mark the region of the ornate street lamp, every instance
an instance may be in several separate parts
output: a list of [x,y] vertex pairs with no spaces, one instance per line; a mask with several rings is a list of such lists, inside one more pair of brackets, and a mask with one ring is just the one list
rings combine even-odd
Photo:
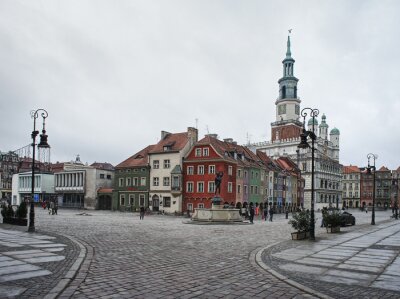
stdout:
[[[367,171],[368,174],[371,174],[371,169],[373,169],[373,196],[372,201],[373,199],[372,206],[371,225],[375,225],[375,177],[376,169],[375,162],[378,157],[376,154],[370,153],[367,156],[368,160],[368,164]],[[373,166],[370,166],[370,159],[373,158]]]
[[[307,141],[308,136],[311,140],[311,150],[312,154],[311,158],[312,162],[311,171],[311,204],[310,227],[310,240],[315,240],[315,226],[314,203],[315,200],[314,195],[314,170],[315,156],[314,158],[315,144],[316,136],[314,132],[315,130],[315,119],[319,113],[319,109],[305,108],[301,112],[301,116],[303,116],[303,131],[300,135],[301,139],[300,145],[299,143],[298,148],[305,149],[310,147]],[[305,119],[308,114],[306,110],[309,110],[310,115],[312,118],[312,129],[313,130],[309,131],[305,129]]]
[[42,134],[40,134],[40,143],[36,146],[39,148],[48,148],[50,147],[47,141],[48,136],[45,129],[45,121],[48,116],[48,112],[43,109],[38,109],[35,111],[31,111],[31,117],[33,118],[34,122],[33,130],[31,135],[32,139],[32,171],[31,200],[29,222],[28,232],[35,232],[35,227],[34,220],[35,216],[34,205],[34,199],[35,177],[35,156],[36,140],[36,136],[40,133],[36,129],[36,120],[40,114],[43,120]]

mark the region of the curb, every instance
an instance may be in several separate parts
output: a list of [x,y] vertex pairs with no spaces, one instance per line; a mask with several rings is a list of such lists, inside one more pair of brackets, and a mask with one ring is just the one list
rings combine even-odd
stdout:
[[304,292],[322,299],[335,299],[331,297],[299,283],[283,275],[269,267],[267,264],[262,261],[262,253],[267,249],[282,242],[277,242],[261,248],[256,249],[250,253],[250,262],[254,265],[260,267],[264,271],[265,271],[282,281]]
[[62,235],[75,243],[79,246],[80,250],[78,257],[66,274],[58,283],[43,299],[53,299],[58,297],[61,293],[65,291],[77,275],[78,272],[81,268],[82,264],[85,264],[87,260],[86,258],[90,258],[89,265],[94,254],[90,256],[86,247],[83,243],[72,237],[67,235]]

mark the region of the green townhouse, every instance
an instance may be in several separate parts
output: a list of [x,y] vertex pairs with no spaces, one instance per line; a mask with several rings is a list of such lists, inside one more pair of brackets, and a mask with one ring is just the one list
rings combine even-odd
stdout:
[[115,180],[113,196],[113,210],[128,211],[138,211],[141,206],[148,208],[149,204],[150,173],[150,169],[148,153],[153,149],[154,145],[150,145],[119,164],[115,168]]

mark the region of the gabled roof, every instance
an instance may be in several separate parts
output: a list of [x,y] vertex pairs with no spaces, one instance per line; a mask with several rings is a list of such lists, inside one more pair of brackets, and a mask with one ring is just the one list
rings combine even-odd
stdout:
[[[149,154],[153,154],[169,152],[176,152],[182,150],[190,139],[189,136],[188,132],[185,132],[181,133],[169,133],[152,148],[149,152]],[[167,151],[164,150],[165,147],[169,147],[169,150]]]
[[356,173],[360,173],[360,170],[358,166],[351,165],[349,166],[343,166],[343,173],[345,174]]
[[387,167],[383,166],[377,171],[390,171]]
[[112,164],[105,162],[104,163],[94,162],[94,163],[90,165],[92,167],[98,169],[104,170],[108,170],[112,171],[114,170],[114,166]]
[[150,145],[148,146],[137,153],[133,155],[124,161],[118,164],[115,168],[118,169],[136,167],[140,167],[147,166],[148,164],[148,153],[153,149],[155,145]]

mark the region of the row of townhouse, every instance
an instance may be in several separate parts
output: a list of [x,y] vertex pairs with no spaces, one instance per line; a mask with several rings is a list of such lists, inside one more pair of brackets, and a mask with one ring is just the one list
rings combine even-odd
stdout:
[[375,182],[374,179],[374,169],[368,172],[366,168],[361,168],[351,165],[343,168],[342,184],[343,188],[343,207],[360,208],[368,206],[372,206],[374,193],[374,183],[375,185],[375,203],[376,207],[391,207],[400,203],[400,167],[396,170],[390,170],[386,167],[383,166],[375,171]]
[[257,205],[268,203],[274,206],[278,209],[303,207],[303,198],[304,182],[295,163],[287,157],[282,157],[276,160],[270,159],[264,152],[253,150],[247,147],[238,145],[231,139],[219,140],[216,135],[210,134],[198,141],[197,129],[190,128],[184,133],[169,133],[162,130],[160,141],[154,145],[150,145],[117,165],[115,169],[115,184],[113,194],[113,209],[126,210],[136,210],[143,206],[153,211],[162,211],[166,213],[181,213],[191,211],[195,208],[210,208],[215,192],[215,178],[218,173],[223,173],[220,196],[225,203],[237,206],[245,205],[251,202]]

